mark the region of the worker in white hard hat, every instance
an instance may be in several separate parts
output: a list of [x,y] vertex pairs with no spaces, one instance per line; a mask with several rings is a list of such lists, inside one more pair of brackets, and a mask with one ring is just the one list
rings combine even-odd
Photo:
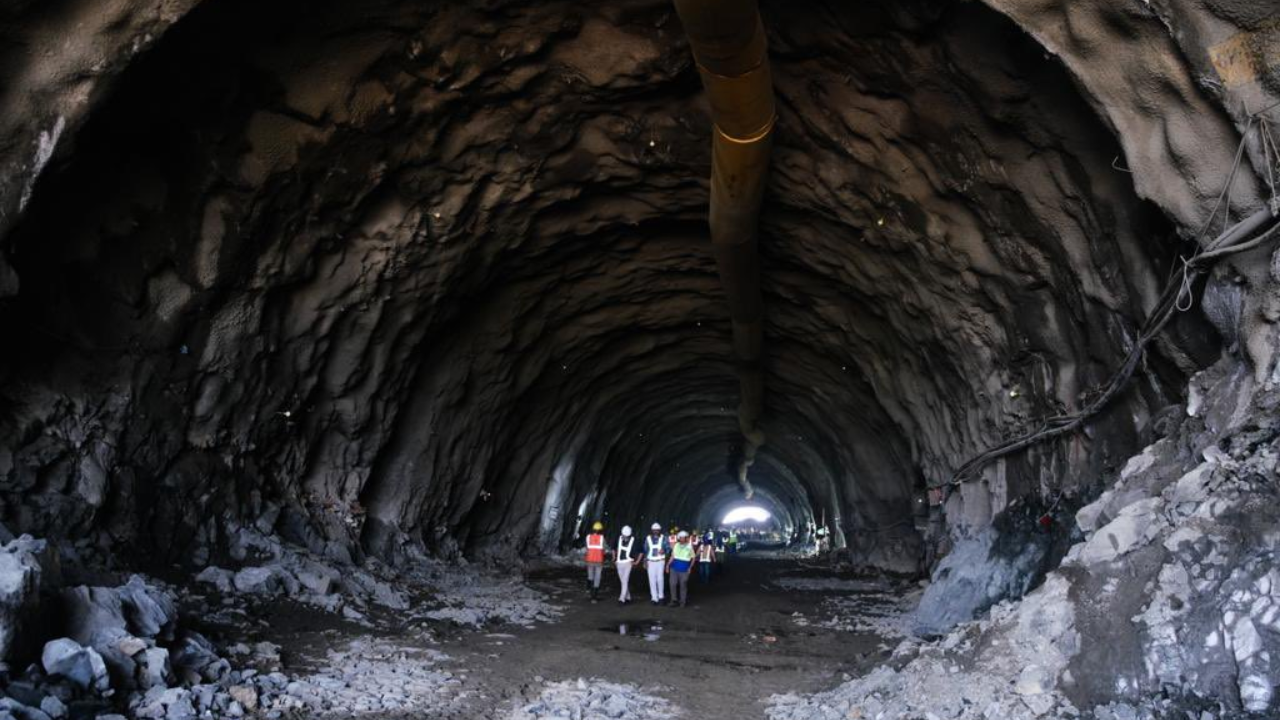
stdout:
[[696,561],[696,556],[690,542],[690,534],[685,531],[678,531],[677,536],[677,541],[671,551],[667,566],[667,571],[670,577],[671,591],[671,597],[668,604],[672,607],[683,607],[687,604],[689,579],[692,568]]
[[630,526],[624,526],[616,544],[615,564],[620,581],[621,589],[619,600],[619,605],[625,605],[631,601],[630,584],[630,577],[633,567],[641,562],[640,553],[632,550],[640,550],[636,545],[636,539]]
[[664,598],[664,592],[666,560],[669,552],[669,545],[659,523],[654,523],[650,529],[650,534],[645,538],[643,561],[646,566],[651,596],[651,604],[660,605]]

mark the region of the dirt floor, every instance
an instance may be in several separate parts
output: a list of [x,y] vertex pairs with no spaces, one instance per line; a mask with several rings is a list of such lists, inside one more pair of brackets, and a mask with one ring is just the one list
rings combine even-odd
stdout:
[[820,691],[838,684],[845,675],[858,676],[888,658],[892,643],[872,634],[803,627],[792,621],[793,612],[815,617],[826,592],[785,590],[768,583],[778,576],[830,576],[804,569],[798,561],[741,555],[708,585],[693,584],[688,608],[651,606],[645,573],[632,573],[632,604],[617,604],[618,576],[610,571],[598,602],[588,600],[583,569],[561,566],[532,573],[526,581],[566,608],[560,622],[527,627],[493,626],[477,630],[436,623],[389,624],[395,630],[375,630],[286,603],[267,610],[249,641],[268,640],[281,646],[282,663],[287,671],[322,668],[328,652],[362,638],[384,638],[406,648],[427,647],[450,656],[438,668],[453,674],[458,683],[449,700],[414,718],[504,718],[516,708],[536,699],[548,682],[595,678],[637,685],[678,705],[691,719],[764,718],[765,701],[773,693]]

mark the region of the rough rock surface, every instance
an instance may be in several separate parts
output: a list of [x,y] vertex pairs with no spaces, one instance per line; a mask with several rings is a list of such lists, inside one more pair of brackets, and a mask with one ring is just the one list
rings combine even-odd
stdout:
[[48,551],[47,542],[24,536],[10,540],[0,547],[0,660],[8,658],[24,624],[31,621],[42,585],[41,581],[45,574],[44,565],[49,565],[53,557]]
[[[230,525],[258,525],[333,558],[371,551],[392,560],[408,547],[500,557],[566,546],[580,512],[638,521],[696,514],[730,485],[735,398],[726,321],[705,236],[707,119],[679,24],[666,0],[631,0],[599,7],[560,3],[245,2],[73,3],[50,10],[25,2],[2,11],[21,47],[59,47],[39,56],[9,50],[0,60],[18,71],[0,99],[0,127],[15,129],[0,152],[9,180],[0,190],[3,291],[0,331],[21,352],[0,359],[1,518],[18,529],[135,544],[168,561],[196,557],[221,566]],[[916,491],[974,451],[1080,399],[1116,365],[1160,285],[1220,187],[1236,146],[1239,100],[1274,98],[1274,71],[1259,59],[1251,82],[1212,62],[1212,49],[1236,36],[1268,32],[1267,18],[1202,0],[1142,4],[1074,3],[1071,13],[1036,0],[911,2],[764,4],[781,118],[762,226],[768,345],[767,451],[753,468],[753,485],[795,528],[826,515],[838,544],[854,543],[867,564],[914,572],[922,542],[908,521]],[[949,521],[975,533],[1015,498],[1093,481],[1148,440],[1154,416],[1179,398],[1186,377],[1210,359],[1217,340],[1190,314],[1156,347],[1142,380],[1090,432],[1008,461],[953,499]],[[1264,366],[1268,315],[1257,256],[1214,282],[1239,288],[1246,351]],[[1257,206],[1261,156],[1252,144],[1234,198],[1236,213]]]
[[1280,377],[1258,389],[1246,367],[1225,361],[1194,380],[1199,386],[1216,386],[1217,392],[1174,432],[1134,457],[1108,492],[1076,514],[1085,538],[1071,549],[1061,567],[1023,600],[998,604],[984,621],[964,624],[934,643],[905,642],[896,651],[901,660],[823,694],[776,696],[770,718],[920,717],[1001,718],[1067,717],[1087,710],[1099,718],[1203,717],[1270,717],[1280,711],[1280,671],[1271,660],[1280,653],[1279,510],[1276,481],[1280,450]]
[[[471,625],[553,619],[558,609],[513,583],[464,581],[424,558],[510,570],[521,556],[567,550],[595,517],[616,525],[712,519],[735,496],[736,394],[728,323],[706,235],[708,118],[695,67],[669,0],[600,3],[288,0],[17,0],[0,6],[0,366],[0,523],[87,557],[130,557],[129,572],[188,572],[217,594],[316,607],[361,624],[388,610]],[[1259,117],[1280,125],[1280,26],[1269,3],[1234,0],[817,0],[762,2],[780,117],[759,234],[766,316],[764,448],[750,482],[789,533],[829,524],[834,545],[855,565],[916,574],[956,540],[916,618],[934,633],[997,602],[988,618],[825,697],[779,701],[777,713],[839,713],[845,701],[925,713],[927,704],[1013,717],[1106,706],[1118,717],[1158,692],[1251,713],[1274,709],[1275,525],[1267,400],[1280,380],[1280,254],[1267,244],[1221,263],[1203,289],[1203,312],[1179,313],[1115,403],[1080,431],[993,464],[936,508],[942,528],[917,528],[926,490],[975,452],[1087,403],[1125,356],[1167,281],[1203,243],[1219,196],[1228,222],[1260,209],[1276,193]],[[202,634],[177,630],[163,587],[114,579],[66,589],[68,643],[55,646],[88,697],[102,689],[94,657],[147,716],[232,715],[290,700],[284,675],[245,676]],[[999,603],[1033,587],[1056,554],[998,524],[1011,508],[1095,493],[1122,478],[1078,517],[1083,542],[1021,605]],[[37,582],[30,556],[0,553],[0,650],[10,651]],[[966,680],[937,698],[921,691],[940,673]],[[407,592],[435,584],[437,603],[417,608]],[[1187,382],[1224,353],[1240,363]]]
[[1060,559],[1052,556],[1054,536],[1037,526],[1037,513],[1024,506],[1015,506],[1005,511],[975,537],[960,541],[938,565],[915,613],[914,633],[926,636],[943,635],[959,623],[970,620],[1002,600],[1021,597],[1042,580],[1050,569],[1050,562]]

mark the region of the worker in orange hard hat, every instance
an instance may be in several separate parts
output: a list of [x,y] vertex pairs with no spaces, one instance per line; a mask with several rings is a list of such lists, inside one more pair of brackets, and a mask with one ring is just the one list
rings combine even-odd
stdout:
[[607,557],[610,553],[604,533],[604,524],[598,521],[592,524],[592,532],[586,537],[586,548],[585,559],[587,566],[587,583],[588,591],[593,602],[598,601],[598,595],[603,574],[603,568]]

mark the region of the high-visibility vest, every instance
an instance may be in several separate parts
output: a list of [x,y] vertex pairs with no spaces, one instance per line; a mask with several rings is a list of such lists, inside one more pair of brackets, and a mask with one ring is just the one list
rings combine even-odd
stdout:
[[617,562],[626,562],[632,560],[631,553],[634,543],[635,537],[630,537],[624,538],[620,537],[618,541],[618,545]]
[[664,542],[664,538],[660,536],[656,538],[650,536],[646,538],[645,547],[647,560],[654,561],[660,561],[665,560],[666,554]]
[[587,536],[586,543],[586,562],[591,563],[603,563],[605,558],[604,547],[605,543],[604,536],[598,533],[594,533]]
[[699,549],[699,560],[703,562],[713,562],[714,550],[713,546],[709,544],[703,544]]
[[694,550],[688,543],[677,543],[672,549],[672,560],[671,571],[682,572],[687,571],[690,567],[694,558]]

